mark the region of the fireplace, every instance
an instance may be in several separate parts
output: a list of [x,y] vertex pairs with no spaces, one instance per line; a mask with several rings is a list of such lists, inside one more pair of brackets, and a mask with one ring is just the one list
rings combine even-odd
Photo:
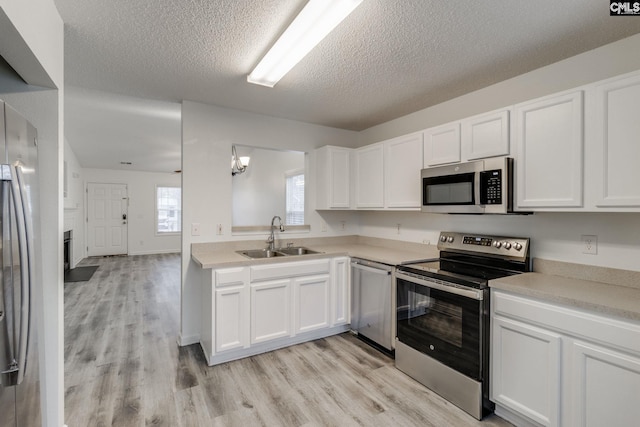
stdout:
[[64,236],[63,240],[64,244],[64,271],[70,270],[72,262],[72,242],[73,244],[72,235],[73,234],[72,230],[64,231]]

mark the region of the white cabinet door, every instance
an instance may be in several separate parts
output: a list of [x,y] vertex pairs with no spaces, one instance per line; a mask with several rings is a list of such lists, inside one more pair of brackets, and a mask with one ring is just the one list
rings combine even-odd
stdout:
[[574,392],[572,408],[572,425],[581,426],[627,426],[638,425],[640,418],[640,358],[597,346],[593,344],[575,341],[572,348],[573,357],[572,384]]
[[598,193],[596,197],[596,206],[603,207],[640,207],[640,136],[640,75],[636,75],[607,82],[596,86],[596,111],[594,135],[589,135],[592,140],[590,145],[593,149],[592,157],[594,161],[593,168],[589,173],[598,178],[595,187]]
[[383,208],[384,204],[384,165],[383,154],[384,156],[383,144],[372,144],[356,150],[354,153],[355,157],[356,203],[356,208]]
[[316,150],[316,209],[348,209],[350,206],[350,175],[351,149],[339,147],[326,146]]
[[350,323],[350,272],[350,259],[346,257],[337,258],[332,261],[332,298],[331,296],[332,307],[331,326]]
[[248,286],[225,287],[216,289],[215,294],[215,342],[216,352],[240,348],[248,347],[249,343],[249,303]]
[[421,132],[386,141],[384,145],[385,151],[384,155],[385,169],[385,206],[389,208],[421,208],[421,185],[420,172],[422,168],[423,156],[423,133]]
[[295,330],[296,333],[302,333],[313,330],[328,327],[330,323],[330,279],[329,275],[319,275],[321,276],[304,277],[293,279]]
[[251,344],[254,344],[291,335],[291,314],[290,279],[283,279],[279,280],[274,280],[251,285]]
[[491,372],[491,400],[531,419],[545,426],[559,426],[561,382],[560,368],[561,364],[561,338],[558,334],[512,320],[499,317],[492,317]]
[[472,160],[493,157],[510,155],[509,114],[509,110],[500,110],[468,118],[462,121],[461,130],[461,141],[463,156],[466,160]]
[[434,166],[443,164],[459,162],[461,159],[461,148],[460,125],[459,121],[424,130],[424,154],[423,163],[424,167]]
[[583,91],[549,97],[515,106],[515,141],[516,149],[517,207],[522,208],[562,208],[582,206],[583,154]]

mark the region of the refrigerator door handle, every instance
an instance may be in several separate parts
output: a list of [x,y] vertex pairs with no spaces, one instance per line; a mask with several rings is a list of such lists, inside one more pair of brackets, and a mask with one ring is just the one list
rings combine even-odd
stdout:
[[[5,257],[5,251],[10,250],[10,240],[5,237],[5,231],[10,232],[10,214],[9,210],[10,184],[10,172],[7,165],[0,165],[0,195],[1,199],[0,214],[0,238],[1,242],[0,257],[0,310],[2,313],[0,315],[0,384],[3,386],[9,386],[15,384],[15,373],[17,370],[17,365],[15,362],[13,346],[13,299],[11,291],[5,296],[7,290],[6,283],[11,283],[11,272],[9,268],[5,268],[5,263],[12,265]],[[2,172],[6,171],[6,175]]]
[[30,261],[33,253],[30,242],[31,231],[29,222],[26,220],[23,194],[25,193],[21,166],[2,165],[1,170],[2,182],[8,182],[14,209],[20,262],[20,299],[21,303],[20,312],[20,329],[18,341],[18,353],[15,359],[4,373],[9,374],[14,385],[20,384],[23,380],[26,366],[30,328],[31,291],[32,279],[32,266]]

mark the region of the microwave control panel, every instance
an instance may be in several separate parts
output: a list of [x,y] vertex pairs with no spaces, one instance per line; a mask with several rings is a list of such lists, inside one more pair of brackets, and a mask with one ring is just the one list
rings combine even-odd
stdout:
[[502,172],[501,168],[487,171],[480,172],[480,204],[485,205],[498,205],[503,203],[502,185],[503,181]]

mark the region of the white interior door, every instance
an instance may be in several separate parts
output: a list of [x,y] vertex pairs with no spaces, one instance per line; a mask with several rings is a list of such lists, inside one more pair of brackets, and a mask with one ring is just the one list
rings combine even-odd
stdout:
[[89,256],[120,255],[126,255],[128,251],[127,225],[128,221],[128,207],[127,184],[89,183],[87,188],[88,200],[87,227],[88,245],[87,250]]

